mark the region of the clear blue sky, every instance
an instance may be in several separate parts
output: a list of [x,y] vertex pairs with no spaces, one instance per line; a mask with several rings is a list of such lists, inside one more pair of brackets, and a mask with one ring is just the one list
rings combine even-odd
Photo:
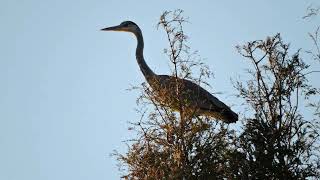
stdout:
[[228,104],[234,104],[233,89],[229,79],[242,74],[247,66],[235,50],[235,45],[251,40],[259,39],[281,32],[285,41],[291,42],[293,49],[311,47],[306,32],[314,30],[315,22],[301,20],[307,7],[313,1],[287,0],[236,1],[232,0],[220,1],[174,1],[170,0],[156,1],[129,1],[93,0],[89,1],[69,0],[42,1],[30,0],[0,0],[0,7],[0,131],[0,180],[86,180],[119,179],[120,174],[116,166],[117,161],[109,155],[115,150],[125,152],[126,146],[122,141],[133,135],[128,132],[128,121],[138,120],[139,116],[134,110],[137,93],[126,91],[130,84],[138,84],[145,81],[134,58],[136,42],[132,35],[125,33],[100,32],[101,28],[118,24],[124,20],[131,20],[137,22],[143,31],[145,39],[145,57],[152,69],[161,74],[169,73],[168,62],[161,50],[167,45],[163,32],[156,29],[156,24],[161,13],[165,10],[183,9],[192,22],[186,26],[192,48],[199,50],[200,54],[215,73],[215,78],[208,81],[213,87],[212,91],[225,93],[217,96]]

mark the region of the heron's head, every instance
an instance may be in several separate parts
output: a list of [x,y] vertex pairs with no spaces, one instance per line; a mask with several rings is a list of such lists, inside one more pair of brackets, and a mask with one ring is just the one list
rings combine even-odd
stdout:
[[139,29],[139,28],[134,22],[130,21],[126,21],[122,22],[120,25],[104,28],[100,30],[104,31],[119,31],[130,32],[134,33],[138,31]]

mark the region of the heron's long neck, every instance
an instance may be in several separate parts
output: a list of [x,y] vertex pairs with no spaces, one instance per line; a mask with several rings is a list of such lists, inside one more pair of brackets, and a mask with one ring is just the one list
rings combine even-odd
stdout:
[[143,37],[140,29],[139,31],[138,31],[134,33],[137,39],[136,57],[136,59],[140,68],[140,69],[147,80],[147,81],[156,74],[151,70],[147,64],[144,59],[143,53],[144,45]]

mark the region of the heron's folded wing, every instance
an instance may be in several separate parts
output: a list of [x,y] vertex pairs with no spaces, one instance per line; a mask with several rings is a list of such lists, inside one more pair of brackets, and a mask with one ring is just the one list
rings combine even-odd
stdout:
[[198,95],[200,99],[208,100],[210,103],[218,109],[225,109],[229,110],[230,109],[227,105],[222,102],[221,101],[206,90],[200,86],[188,80],[184,80],[187,88],[190,89],[194,90]]

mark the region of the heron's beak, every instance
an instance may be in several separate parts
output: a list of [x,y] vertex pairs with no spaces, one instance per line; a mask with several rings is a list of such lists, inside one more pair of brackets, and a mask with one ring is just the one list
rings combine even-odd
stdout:
[[119,24],[118,26],[114,26],[101,29],[101,31],[121,31],[121,27]]

